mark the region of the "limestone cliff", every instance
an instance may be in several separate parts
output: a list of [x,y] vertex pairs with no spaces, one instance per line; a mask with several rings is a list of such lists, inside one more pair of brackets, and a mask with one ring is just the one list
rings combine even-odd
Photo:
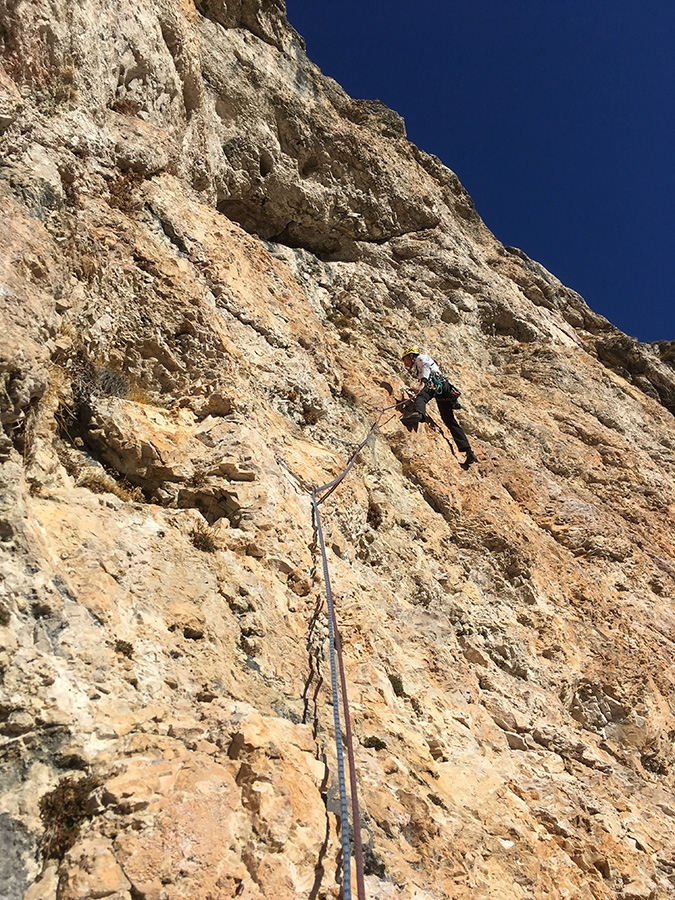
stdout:
[[539,265],[489,234],[454,173],[407,141],[402,119],[376,101],[353,100],[309,61],[280,0],[0,1],[1,387],[0,546],[1,894],[10,900],[246,900],[339,897],[340,861],[323,587],[313,539],[310,488],[336,476],[379,414],[404,388],[400,348],[414,342],[431,351],[463,393],[460,417],[480,460],[465,472],[442,433],[425,425],[414,435],[387,418],[323,510],[353,713],[369,899],[564,898],[642,900],[675,896],[674,604],[675,388],[671,344],[641,345],[618,331]]

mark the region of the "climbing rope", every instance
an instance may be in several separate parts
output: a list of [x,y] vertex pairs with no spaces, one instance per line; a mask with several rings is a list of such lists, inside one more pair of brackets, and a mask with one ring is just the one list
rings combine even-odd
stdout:
[[367,443],[371,436],[378,428],[382,418],[385,413],[406,404],[410,401],[406,399],[398,402],[392,405],[381,409],[378,417],[371,427],[364,439],[354,452],[347,465],[343,471],[334,479],[330,482],[314,490],[318,494],[326,491],[325,495],[318,500],[318,504],[324,502],[343,480],[352,468],[360,452]]
[[[378,428],[384,414],[405,404],[409,400],[403,400],[380,410],[378,418],[372,425],[365,438],[354,452],[344,470],[330,482],[312,490],[314,524],[321,554],[328,611],[329,649],[338,777],[341,812],[341,838],[343,862],[343,900],[351,900],[351,847],[350,843],[347,792],[344,761],[344,744],[346,744],[349,767],[354,855],[358,900],[365,900],[365,891],[361,825],[356,776],[356,767],[353,748],[353,737],[341,643],[333,599],[326,551],[319,511],[319,504],[326,500],[344,479],[352,468],[360,452]],[[345,737],[343,745],[338,687],[338,671],[340,680],[345,729]],[[324,494],[320,499],[317,494]]]
[[[341,812],[341,833],[343,872],[343,900],[351,900],[351,852],[349,834],[349,822],[341,722],[337,677],[336,655],[338,651],[335,635],[335,618],[327,559],[318,507],[318,503],[315,489],[312,493],[314,522],[323,563],[323,569],[328,611],[329,646],[333,711],[337,762],[337,767]],[[343,692],[343,703],[346,698]]]

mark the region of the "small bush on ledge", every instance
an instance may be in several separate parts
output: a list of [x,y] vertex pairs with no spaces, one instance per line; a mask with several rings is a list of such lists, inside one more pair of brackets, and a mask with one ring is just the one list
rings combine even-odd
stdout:
[[387,745],[385,741],[375,736],[370,736],[365,738],[362,743],[364,747],[370,749],[374,749],[377,751],[386,749]]
[[130,642],[123,640],[117,640],[115,646],[115,652],[128,658],[132,657],[134,652],[132,644]]
[[62,778],[55,789],[41,797],[39,804],[40,814],[45,826],[45,832],[40,845],[45,858],[62,859],[65,854],[75,843],[79,835],[82,823],[91,816],[88,810],[88,801],[91,794],[99,785],[99,781],[94,776],[86,776],[78,780],[68,777]]
[[217,550],[217,545],[210,527],[204,523],[198,523],[190,532],[190,539],[193,545],[198,549],[204,552],[213,553]]
[[397,674],[387,674],[395,694],[398,697],[406,697],[401,676]]

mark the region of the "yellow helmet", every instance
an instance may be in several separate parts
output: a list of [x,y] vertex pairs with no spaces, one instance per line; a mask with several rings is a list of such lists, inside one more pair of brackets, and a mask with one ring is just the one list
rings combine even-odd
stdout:
[[419,355],[420,353],[419,348],[413,346],[408,348],[403,351],[401,355],[401,359],[403,359],[409,355]]

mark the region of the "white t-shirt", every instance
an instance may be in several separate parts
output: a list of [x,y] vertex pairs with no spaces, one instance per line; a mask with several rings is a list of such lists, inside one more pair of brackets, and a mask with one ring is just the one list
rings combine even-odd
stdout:
[[431,356],[423,354],[418,354],[415,359],[413,365],[412,370],[419,379],[423,381],[429,378],[431,373],[440,373],[440,369]]

